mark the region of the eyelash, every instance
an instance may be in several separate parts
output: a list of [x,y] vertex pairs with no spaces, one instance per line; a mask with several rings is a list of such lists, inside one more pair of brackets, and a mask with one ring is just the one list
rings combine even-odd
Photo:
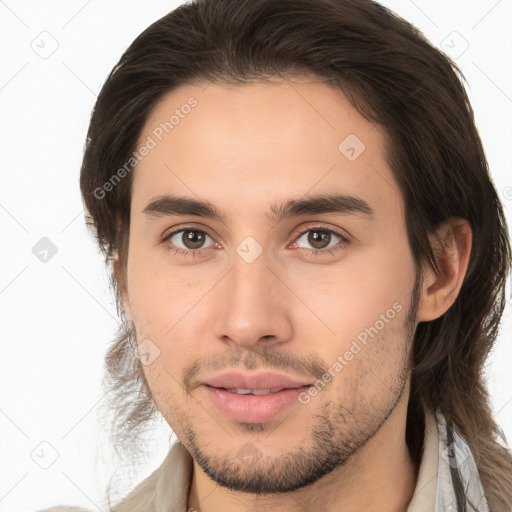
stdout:
[[[295,242],[305,234],[311,231],[320,231],[326,233],[334,234],[341,239],[335,246],[327,249],[308,249],[312,257],[323,256],[327,254],[331,255],[336,253],[345,249],[350,242],[348,238],[340,232],[323,226],[309,226],[308,228],[295,234],[293,241]],[[188,250],[173,247],[166,242],[175,235],[183,232],[192,231],[204,234],[213,239],[206,231],[197,228],[193,226],[185,226],[168,234],[163,237],[162,242],[170,252],[178,256],[190,257],[204,256],[204,252],[209,249]]]

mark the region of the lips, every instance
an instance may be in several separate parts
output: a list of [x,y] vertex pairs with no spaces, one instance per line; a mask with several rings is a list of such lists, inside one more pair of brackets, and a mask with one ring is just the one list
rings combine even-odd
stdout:
[[225,417],[239,422],[252,423],[260,423],[269,421],[277,417],[286,409],[298,404],[298,396],[312,385],[310,381],[295,379],[289,376],[266,372],[251,374],[236,372],[228,372],[223,374],[204,379],[200,387],[212,403]]

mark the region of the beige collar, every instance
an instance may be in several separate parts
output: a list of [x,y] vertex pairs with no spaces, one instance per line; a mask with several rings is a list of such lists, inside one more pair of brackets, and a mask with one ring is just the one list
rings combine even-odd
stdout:
[[437,423],[433,414],[429,410],[425,415],[425,431],[422,455],[417,481],[412,500],[407,508],[407,512],[432,512],[435,506],[438,465],[438,452],[439,440]]

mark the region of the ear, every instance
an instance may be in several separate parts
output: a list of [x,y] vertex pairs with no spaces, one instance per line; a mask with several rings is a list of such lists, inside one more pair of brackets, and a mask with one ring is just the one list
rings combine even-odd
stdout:
[[442,224],[431,238],[431,244],[438,267],[438,273],[430,268],[428,274],[424,276],[417,315],[417,322],[433,321],[443,315],[454,302],[458,295],[468,267],[472,244],[472,230],[467,220],[455,216]]
[[126,282],[126,277],[125,273],[121,267],[118,255],[112,260],[112,267],[115,279],[117,284],[117,288],[123,308],[126,314],[131,318],[131,312]]

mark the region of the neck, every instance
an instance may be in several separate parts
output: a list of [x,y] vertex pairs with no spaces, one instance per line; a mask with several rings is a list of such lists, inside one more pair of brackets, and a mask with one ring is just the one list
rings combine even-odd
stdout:
[[220,486],[208,477],[194,461],[192,480],[189,493],[189,509],[201,512],[225,511],[250,512],[258,510],[272,510],[278,512],[296,511],[299,503],[302,511],[322,510],[326,512],[335,511],[353,512],[363,510],[370,512],[405,512],[414,492],[418,469],[410,454],[406,441],[407,402],[400,400],[392,413],[374,436],[351,457],[346,463],[307,487],[288,493],[269,495],[257,495],[232,491]]

